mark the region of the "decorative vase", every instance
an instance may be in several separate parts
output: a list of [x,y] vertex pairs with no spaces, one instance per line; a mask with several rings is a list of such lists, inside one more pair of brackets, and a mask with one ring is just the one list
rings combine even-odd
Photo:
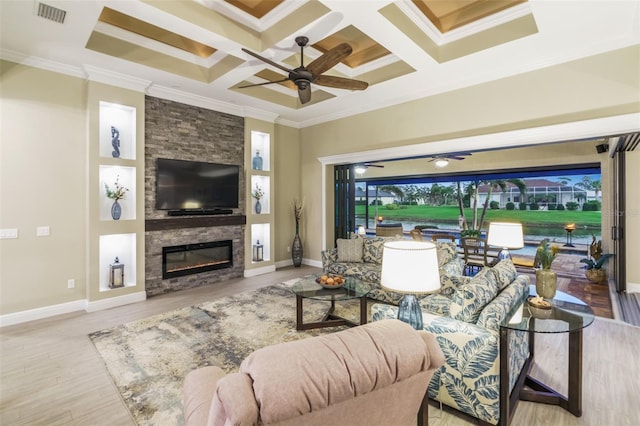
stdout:
[[255,209],[255,213],[260,215],[262,208],[260,201],[261,200],[256,200]]
[[296,223],[296,232],[292,244],[292,255],[293,265],[296,267],[300,267],[302,263],[303,253],[303,248],[301,240],[299,234],[299,225],[300,224]]
[[252,160],[252,168],[255,170],[262,170],[263,164],[263,159],[260,155],[259,150],[257,150],[255,155]]
[[598,284],[603,283],[607,281],[607,274],[605,269],[589,269],[585,271],[586,278],[591,282]]
[[545,299],[551,299],[555,296],[557,284],[557,274],[555,271],[548,269],[539,269],[535,271],[536,279],[536,293]]
[[119,220],[121,216],[122,210],[121,206],[118,202],[118,200],[115,200],[111,208],[111,214],[113,219],[115,220]]

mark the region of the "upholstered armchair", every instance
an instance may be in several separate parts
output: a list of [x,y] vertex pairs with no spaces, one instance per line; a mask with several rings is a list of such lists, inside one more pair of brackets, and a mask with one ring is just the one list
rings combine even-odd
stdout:
[[183,405],[186,425],[288,425],[323,426],[334,424],[363,425],[410,425],[421,424],[426,418],[427,404],[426,391],[435,370],[443,365],[444,357],[433,335],[424,331],[417,331],[407,324],[395,319],[389,319],[326,335],[278,344],[257,350],[242,362],[239,372],[227,374],[217,367],[204,367],[191,372],[185,377]]

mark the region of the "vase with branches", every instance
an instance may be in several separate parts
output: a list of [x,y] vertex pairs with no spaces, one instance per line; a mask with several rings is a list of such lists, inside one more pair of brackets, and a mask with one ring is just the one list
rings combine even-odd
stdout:
[[105,191],[107,198],[114,200],[114,202],[111,208],[111,215],[114,220],[119,220],[121,216],[122,210],[118,200],[124,199],[129,189],[120,184],[118,175],[114,183],[114,189],[111,189],[107,183],[104,183]]
[[262,206],[260,201],[264,196],[265,195],[264,191],[259,184],[256,184],[254,189],[252,192],[252,197],[256,199],[255,210],[256,214],[260,214]]
[[292,257],[293,263],[295,267],[300,267],[302,263],[303,253],[303,248],[300,236],[299,235],[299,229],[303,211],[304,207],[304,200],[294,199],[292,203],[292,209],[296,225],[295,230],[295,235],[292,244]]

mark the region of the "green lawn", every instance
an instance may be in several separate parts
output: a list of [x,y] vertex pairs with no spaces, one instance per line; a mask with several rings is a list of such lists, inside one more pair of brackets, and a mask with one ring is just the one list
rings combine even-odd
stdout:
[[[601,212],[586,211],[531,211],[509,210],[492,210],[488,209],[485,218],[485,227],[491,221],[515,221],[532,225],[546,225],[553,224],[562,225],[575,222],[578,226],[601,227]],[[381,205],[378,209],[378,214],[385,219],[402,219],[417,222],[421,220],[438,222],[445,221],[457,224],[459,213],[458,208],[453,206],[439,207],[420,205],[415,205],[400,209],[390,210]],[[366,206],[358,205],[356,209],[356,215],[364,216]],[[472,209],[465,209],[465,214],[469,224],[472,218]],[[369,206],[369,214],[372,218],[375,213],[375,207]],[[481,213],[481,209],[478,210],[478,218]]]

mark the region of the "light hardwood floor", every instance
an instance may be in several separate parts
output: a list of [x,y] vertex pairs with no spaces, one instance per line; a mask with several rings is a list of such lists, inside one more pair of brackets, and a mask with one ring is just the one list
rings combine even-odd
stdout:
[[[231,295],[320,271],[316,268],[305,266],[300,268],[282,268],[274,273],[248,278],[242,278],[195,289],[181,291],[151,298],[144,302],[92,313],[73,313],[4,328],[0,329],[0,425],[135,425],[121,399],[92,343],[87,336],[88,333],[179,308]],[[640,389],[637,384],[640,373],[640,329],[610,320],[598,320],[584,332],[584,416],[579,419],[557,407],[521,402],[511,425],[636,425],[640,408]],[[563,391],[566,366],[566,355],[566,341],[563,336],[551,335],[537,339],[536,376]],[[430,423],[437,426],[474,424],[469,419],[447,409],[440,419],[431,419]],[[438,411],[433,409],[430,414],[437,417]]]

